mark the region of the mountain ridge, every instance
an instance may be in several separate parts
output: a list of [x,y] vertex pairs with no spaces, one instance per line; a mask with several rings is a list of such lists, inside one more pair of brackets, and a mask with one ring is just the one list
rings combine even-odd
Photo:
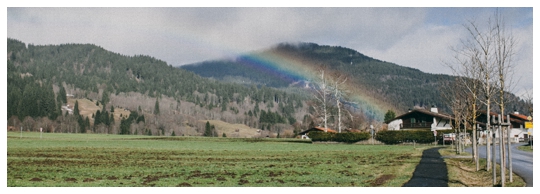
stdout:
[[[293,129],[290,125],[303,118],[305,111],[304,97],[267,87],[248,87],[236,84],[224,83],[204,78],[190,72],[173,67],[165,62],[150,56],[128,56],[108,51],[96,45],[86,44],[35,45],[8,38],[7,62],[8,124],[17,126],[22,122],[30,126],[35,124],[34,120],[47,117],[57,124],[49,126],[63,132],[72,130],[68,126],[73,124],[72,120],[79,121],[80,132],[91,131],[107,131],[108,133],[170,135],[174,129],[175,134],[201,134],[205,126],[200,126],[199,120],[219,120],[231,123],[241,123],[253,128],[264,128],[273,132]],[[60,108],[67,103],[66,94],[70,94],[71,98],[80,99],[85,98],[104,108],[98,112],[109,114],[119,108],[130,111],[131,115],[123,115],[122,121],[106,122],[106,126],[90,123],[90,118],[69,114]],[[273,118],[259,119],[263,112]],[[106,118],[97,112],[90,115]],[[280,122],[289,126],[279,126]],[[71,124],[65,125],[67,119]]]
[[[265,57],[270,58],[276,56],[283,59],[288,62],[278,67],[285,68],[291,64],[298,66],[312,66],[308,68],[299,68],[302,72],[298,72],[309,77],[310,72],[325,66],[328,70],[344,74],[350,78],[351,86],[361,98],[373,98],[368,102],[374,102],[382,106],[379,110],[392,109],[402,112],[408,107],[419,106],[425,106],[433,104],[442,107],[444,106],[437,94],[431,94],[430,99],[418,99],[417,101],[409,100],[409,102],[397,103],[390,102],[387,98],[397,99],[395,95],[385,95],[384,91],[395,89],[390,87],[379,84],[374,84],[373,80],[378,80],[395,85],[396,81],[392,82],[392,79],[397,79],[401,76],[409,74],[420,74],[428,80],[449,80],[452,76],[426,73],[414,68],[401,66],[370,57],[351,49],[339,46],[330,46],[320,45],[313,43],[299,43],[295,44],[281,43],[271,48],[266,50],[241,55],[234,60],[229,59],[223,60],[204,61],[199,63],[179,66],[179,68],[186,69],[204,77],[211,77],[223,80],[226,76],[237,77],[247,80],[252,80],[257,83],[276,88],[287,87],[291,84],[310,80],[295,79],[285,80],[286,79],[276,80],[264,75],[267,74],[281,74],[285,71],[278,69],[270,73],[262,71],[253,72],[254,68],[257,64],[241,62],[243,58],[260,58]],[[251,73],[242,72],[242,68],[250,69]],[[220,71],[211,71],[217,69],[226,68],[228,70]],[[372,93],[377,90],[377,95],[373,94],[369,95],[366,93]],[[374,87],[368,87],[371,86],[379,86],[383,89],[378,89]],[[404,79],[411,79],[409,76]]]
[[[400,114],[414,107],[421,107],[428,108],[432,106],[438,107],[443,112],[451,113],[450,109],[442,96],[442,90],[456,79],[454,75],[428,73],[416,68],[408,67],[370,57],[352,49],[340,46],[332,46],[306,42],[280,43],[267,49],[242,54],[233,59],[214,60],[184,65],[178,67],[195,73],[204,77],[210,77],[223,81],[248,80],[252,83],[278,88],[287,88],[297,83],[313,82],[313,78],[317,76],[317,70],[324,69],[332,73],[347,77],[348,84],[347,88],[356,102],[360,104],[360,109],[367,109],[368,115],[376,115],[377,119],[381,119],[385,111],[390,110]],[[509,107],[518,110],[523,110],[524,106],[518,97],[512,94],[510,98],[517,102],[509,103]],[[296,71],[295,76],[289,76],[290,79],[283,79],[292,70]],[[269,61],[244,60],[246,59],[264,59]],[[264,68],[268,66],[273,68]]]

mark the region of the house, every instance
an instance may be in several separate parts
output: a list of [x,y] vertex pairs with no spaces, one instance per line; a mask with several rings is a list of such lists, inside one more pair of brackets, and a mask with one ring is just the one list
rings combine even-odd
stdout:
[[453,122],[452,116],[444,113],[439,113],[437,107],[432,107],[431,110],[428,110],[420,108],[416,108],[391,120],[387,122],[388,126],[388,130],[429,130],[433,131],[438,130],[445,130],[452,129],[451,122]]
[[326,132],[324,131],[331,133],[337,133],[337,131],[327,128],[319,127],[314,127],[309,129],[308,129],[299,133],[300,136],[301,134],[301,139],[309,139],[308,135],[309,133],[310,132],[315,131],[319,131]]
[[69,105],[65,105],[67,106],[61,106],[61,109],[66,111],[70,114],[73,114],[73,110],[71,109]]
[[521,114],[518,113],[520,112],[515,111],[514,113],[510,113],[511,130],[511,137],[513,137],[518,141],[526,141],[533,136],[533,129],[531,128],[525,128],[525,122],[532,122],[532,118]]
[[[513,113],[509,113],[510,119],[510,126],[511,132],[510,130],[511,141],[515,143],[522,141],[527,141],[533,135],[532,131],[534,130],[525,128],[525,122],[532,122],[532,117],[530,121],[528,116],[520,114],[516,111]],[[481,132],[479,137],[484,138],[486,137],[488,132],[486,131],[487,115],[486,116],[485,111],[481,111],[479,116],[477,117],[477,121],[480,127]],[[490,112],[490,117],[498,117],[498,113]],[[498,129],[495,133],[495,137],[498,138],[499,134]],[[504,117],[504,122],[508,122],[507,116]],[[506,139],[508,134],[506,132],[503,137]]]

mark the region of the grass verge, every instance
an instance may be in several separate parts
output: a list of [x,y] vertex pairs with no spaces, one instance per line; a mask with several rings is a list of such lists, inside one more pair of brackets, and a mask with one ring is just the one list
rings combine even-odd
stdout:
[[521,146],[516,147],[520,150],[528,152],[533,152],[533,147],[529,145],[525,145]]
[[[469,153],[456,154],[456,150],[449,147],[438,150],[442,156],[443,156],[448,168],[448,183],[450,187],[492,187],[492,175],[493,177],[492,171],[486,171],[485,169],[486,163],[485,159],[480,159],[480,170],[476,172],[476,168],[475,164],[471,158],[471,154]],[[524,187],[526,184],[524,180],[519,176],[513,173],[513,182],[509,184],[508,180],[505,181],[506,187]],[[500,183],[500,171],[497,176],[498,178],[497,183],[501,184]],[[506,178],[508,179],[509,175],[509,171],[506,171]],[[497,165],[497,169],[501,169],[499,165]]]

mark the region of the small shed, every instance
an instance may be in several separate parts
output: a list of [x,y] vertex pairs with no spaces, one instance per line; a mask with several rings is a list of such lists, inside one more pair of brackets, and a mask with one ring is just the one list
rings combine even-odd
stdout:
[[336,133],[338,132],[334,130],[329,128],[318,127],[315,127],[308,129],[299,133],[300,136],[301,134],[301,139],[309,139],[308,135],[309,133],[310,132],[315,131],[319,131],[332,133]]

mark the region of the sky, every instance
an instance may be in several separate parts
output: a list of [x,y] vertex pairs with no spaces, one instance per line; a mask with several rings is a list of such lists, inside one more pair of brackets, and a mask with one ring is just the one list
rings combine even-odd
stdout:
[[[7,7],[7,37],[17,39],[28,44],[40,45],[74,43],[88,43],[100,46],[110,51],[127,55],[149,55],[175,66],[229,57],[244,53],[268,48],[282,42],[309,42],[326,45],[347,47],[374,58],[404,66],[416,68],[426,73],[453,74],[445,64],[452,61],[454,53],[450,48],[459,46],[461,40],[467,36],[464,24],[471,20],[484,24],[497,8],[449,7],[304,7],[195,7],[165,6],[153,7],[147,6],[126,8],[120,7],[49,7],[37,7],[28,7],[16,5]],[[532,4],[517,8],[511,5],[498,9],[505,19],[508,30],[517,38],[514,80],[518,82],[512,92],[521,95],[526,91],[533,91],[533,9]]]

